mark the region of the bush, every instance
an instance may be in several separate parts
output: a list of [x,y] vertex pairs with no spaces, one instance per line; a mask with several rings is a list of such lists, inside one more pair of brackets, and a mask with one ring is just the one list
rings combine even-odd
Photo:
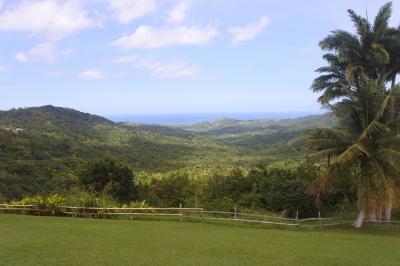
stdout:
[[64,205],[65,199],[59,195],[55,194],[47,197],[43,196],[26,197],[18,201],[12,201],[11,204],[20,205],[34,205],[42,209],[50,210],[54,213],[58,208]]
[[239,207],[248,208],[255,208],[258,204],[257,185],[252,178],[246,175],[239,169],[233,169],[229,174],[215,174],[208,179],[205,185],[202,201],[205,207],[217,210],[232,210],[235,204]]
[[97,195],[93,193],[84,191],[79,191],[77,192],[71,192],[66,194],[65,197],[65,201],[66,205],[70,206],[81,207],[88,207],[86,208],[93,207],[105,207],[103,208],[110,207],[115,207],[119,206],[118,202],[117,202],[109,195],[101,194]]
[[173,172],[162,178],[158,179],[153,179],[150,183],[149,200],[152,205],[162,207],[177,207],[181,204],[185,205],[183,206],[189,205],[193,202],[193,198],[196,197],[196,187],[192,180],[191,180],[186,172]]
[[299,212],[299,217],[305,217],[316,216],[318,212],[314,196],[306,194],[306,190],[310,184],[303,180],[292,178],[281,179],[273,178],[266,178],[263,183],[260,189],[261,191],[261,199],[266,208],[271,211],[285,213],[290,217],[295,217],[298,210]]
[[130,202],[129,204],[125,204],[121,207],[124,208],[150,208],[151,206],[144,200],[142,201],[136,201]]
[[92,191],[99,195],[104,193],[111,196],[121,203],[127,203],[137,198],[137,190],[134,181],[134,176],[132,170],[116,161],[112,159],[106,159],[90,163],[87,168],[82,174],[80,178],[80,182],[86,190]]
[[51,196],[50,196],[46,198],[46,207],[49,209],[56,209],[64,205],[65,199],[62,197],[56,194]]

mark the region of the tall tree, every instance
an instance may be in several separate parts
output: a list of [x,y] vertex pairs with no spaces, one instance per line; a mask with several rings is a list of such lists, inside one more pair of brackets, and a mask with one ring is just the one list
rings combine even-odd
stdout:
[[358,183],[359,215],[353,226],[359,229],[367,213],[371,221],[379,220],[390,221],[391,209],[393,194],[393,188],[398,185],[398,179],[400,172],[395,168],[400,159],[398,127],[399,123],[400,97],[399,88],[395,83],[399,70],[400,30],[389,26],[388,22],[392,11],[392,3],[386,3],[379,11],[372,26],[368,20],[358,15],[352,10],[348,11],[356,30],[355,34],[340,30],[334,31],[319,43],[322,49],[329,52],[323,56],[329,65],[316,70],[322,75],[314,80],[312,88],[315,92],[323,92],[318,101],[325,107],[338,119],[339,127],[335,129],[318,129],[311,131],[310,139],[306,143],[307,147],[318,150],[316,158],[326,157],[329,163],[326,173],[315,181],[312,187],[313,191],[319,193],[327,189],[332,179],[342,177],[348,170],[356,171],[359,177]]
[[390,27],[389,22],[392,12],[392,3],[390,2],[381,7],[372,25],[368,19],[357,14],[352,10],[348,10],[349,15],[354,24],[355,29],[355,33],[339,30],[334,31],[320,42],[321,49],[328,52],[323,57],[329,64],[316,70],[322,75],[315,79],[312,85],[313,92],[323,92],[319,100],[321,104],[329,107],[329,103],[338,99],[349,97],[357,88],[359,79],[362,72],[372,79],[377,79],[381,84],[391,83],[391,87],[395,87],[396,76],[400,71],[400,32],[399,28]]
[[390,221],[392,201],[394,188],[400,184],[400,170],[397,166],[400,162],[400,136],[391,129],[393,125],[399,123],[398,119],[394,114],[393,104],[399,101],[400,93],[400,86],[395,86],[389,94],[377,81],[366,79],[361,84],[359,90],[354,93],[351,100],[344,100],[332,106],[334,115],[338,120],[339,128],[331,129],[314,129],[310,131],[310,137],[306,142],[305,146],[318,151],[314,157],[318,159],[329,158],[329,164],[325,173],[314,181],[311,191],[318,194],[326,191],[336,178],[347,178],[349,172],[357,171],[358,181],[359,215],[353,226],[357,228],[361,227],[364,217],[368,214],[370,221]]

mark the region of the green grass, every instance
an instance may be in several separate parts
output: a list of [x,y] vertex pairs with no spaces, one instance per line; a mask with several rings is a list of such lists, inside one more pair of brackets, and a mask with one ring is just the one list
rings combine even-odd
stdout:
[[41,217],[0,214],[0,265],[399,265],[400,257],[400,228],[379,228],[356,231],[348,229],[333,229],[329,231],[266,229],[184,222],[158,221],[101,220],[53,217]]

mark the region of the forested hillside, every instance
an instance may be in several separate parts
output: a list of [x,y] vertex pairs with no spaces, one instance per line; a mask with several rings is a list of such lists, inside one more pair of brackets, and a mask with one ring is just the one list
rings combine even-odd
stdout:
[[310,127],[332,124],[327,116],[316,116],[297,119],[277,121],[264,120],[252,121],[223,120],[185,127],[171,127],[155,125],[139,125],[113,122],[104,118],[70,109],[51,106],[44,106],[35,108],[16,109],[0,112],[0,193],[7,198],[17,197],[29,193],[46,193],[60,187],[67,188],[76,183],[81,172],[89,162],[111,157],[125,164],[136,172],[151,173],[166,173],[171,171],[184,170],[200,174],[218,169],[226,171],[235,167],[249,170],[256,165],[265,165],[282,161],[297,161],[305,155],[298,147],[295,142],[304,135],[304,130]]
[[[272,120],[249,120],[247,121],[231,119],[223,119],[185,127],[188,131],[192,132],[215,139],[218,143],[229,146],[238,147],[243,149],[261,152],[264,151],[272,152],[271,148],[282,149],[283,153],[296,146],[295,143],[303,139],[305,130],[310,128],[327,127],[334,127],[334,120],[328,115],[315,115],[294,119]],[[264,156],[268,156],[267,152]]]
[[31,161],[52,160],[68,167],[67,161],[76,160],[88,160],[98,158],[107,155],[115,156],[136,169],[158,171],[181,168],[187,165],[192,156],[204,154],[211,152],[226,152],[230,150],[207,140],[208,139],[193,136],[189,137],[178,134],[169,134],[159,130],[149,130],[143,127],[115,123],[100,117],[83,113],[69,109],[47,106],[43,107],[13,110],[0,113],[1,155],[4,159],[23,161]]
[[334,125],[333,120],[327,115],[313,115],[294,119],[270,120],[239,120],[226,118],[214,121],[210,121],[185,127],[187,130],[211,136],[230,135],[235,135],[252,133],[275,132],[282,130],[288,130],[293,131],[298,130],[302,130],[313,127],[329,127]]

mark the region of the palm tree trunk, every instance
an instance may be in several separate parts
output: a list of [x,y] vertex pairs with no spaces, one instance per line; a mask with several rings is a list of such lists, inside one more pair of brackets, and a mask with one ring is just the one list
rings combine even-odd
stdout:
[[376,214],[377,222],[381,223],[383,220],[383,204],[381,203],[380,202],[376,209]]
[[363,209],[360,209],[358,216],[356,220],[352,225],[353,228],[357,229],[361,228],[362,225],[365,217],[366,216],[366,212],[365,208],[361,208]]
[[358,216],[354,223],[352,225],[353,228],[357,229],[361,228],[362,225],[365,217],[366,215],[366,205],[364,201],[359,199],[358,202],[359,200],[358,206],[359,204],[359,211]]
[[391,220],[392,202],[392,199],[390,194],[389,197],[388,201],[384,207],[383,214],[383,222],[385,223],[389,223]]
[[378,205],[376,200],[371,198],[369,206],[369,211],[368,216],[369,222],[376,223],[377,221],[377,210]]

